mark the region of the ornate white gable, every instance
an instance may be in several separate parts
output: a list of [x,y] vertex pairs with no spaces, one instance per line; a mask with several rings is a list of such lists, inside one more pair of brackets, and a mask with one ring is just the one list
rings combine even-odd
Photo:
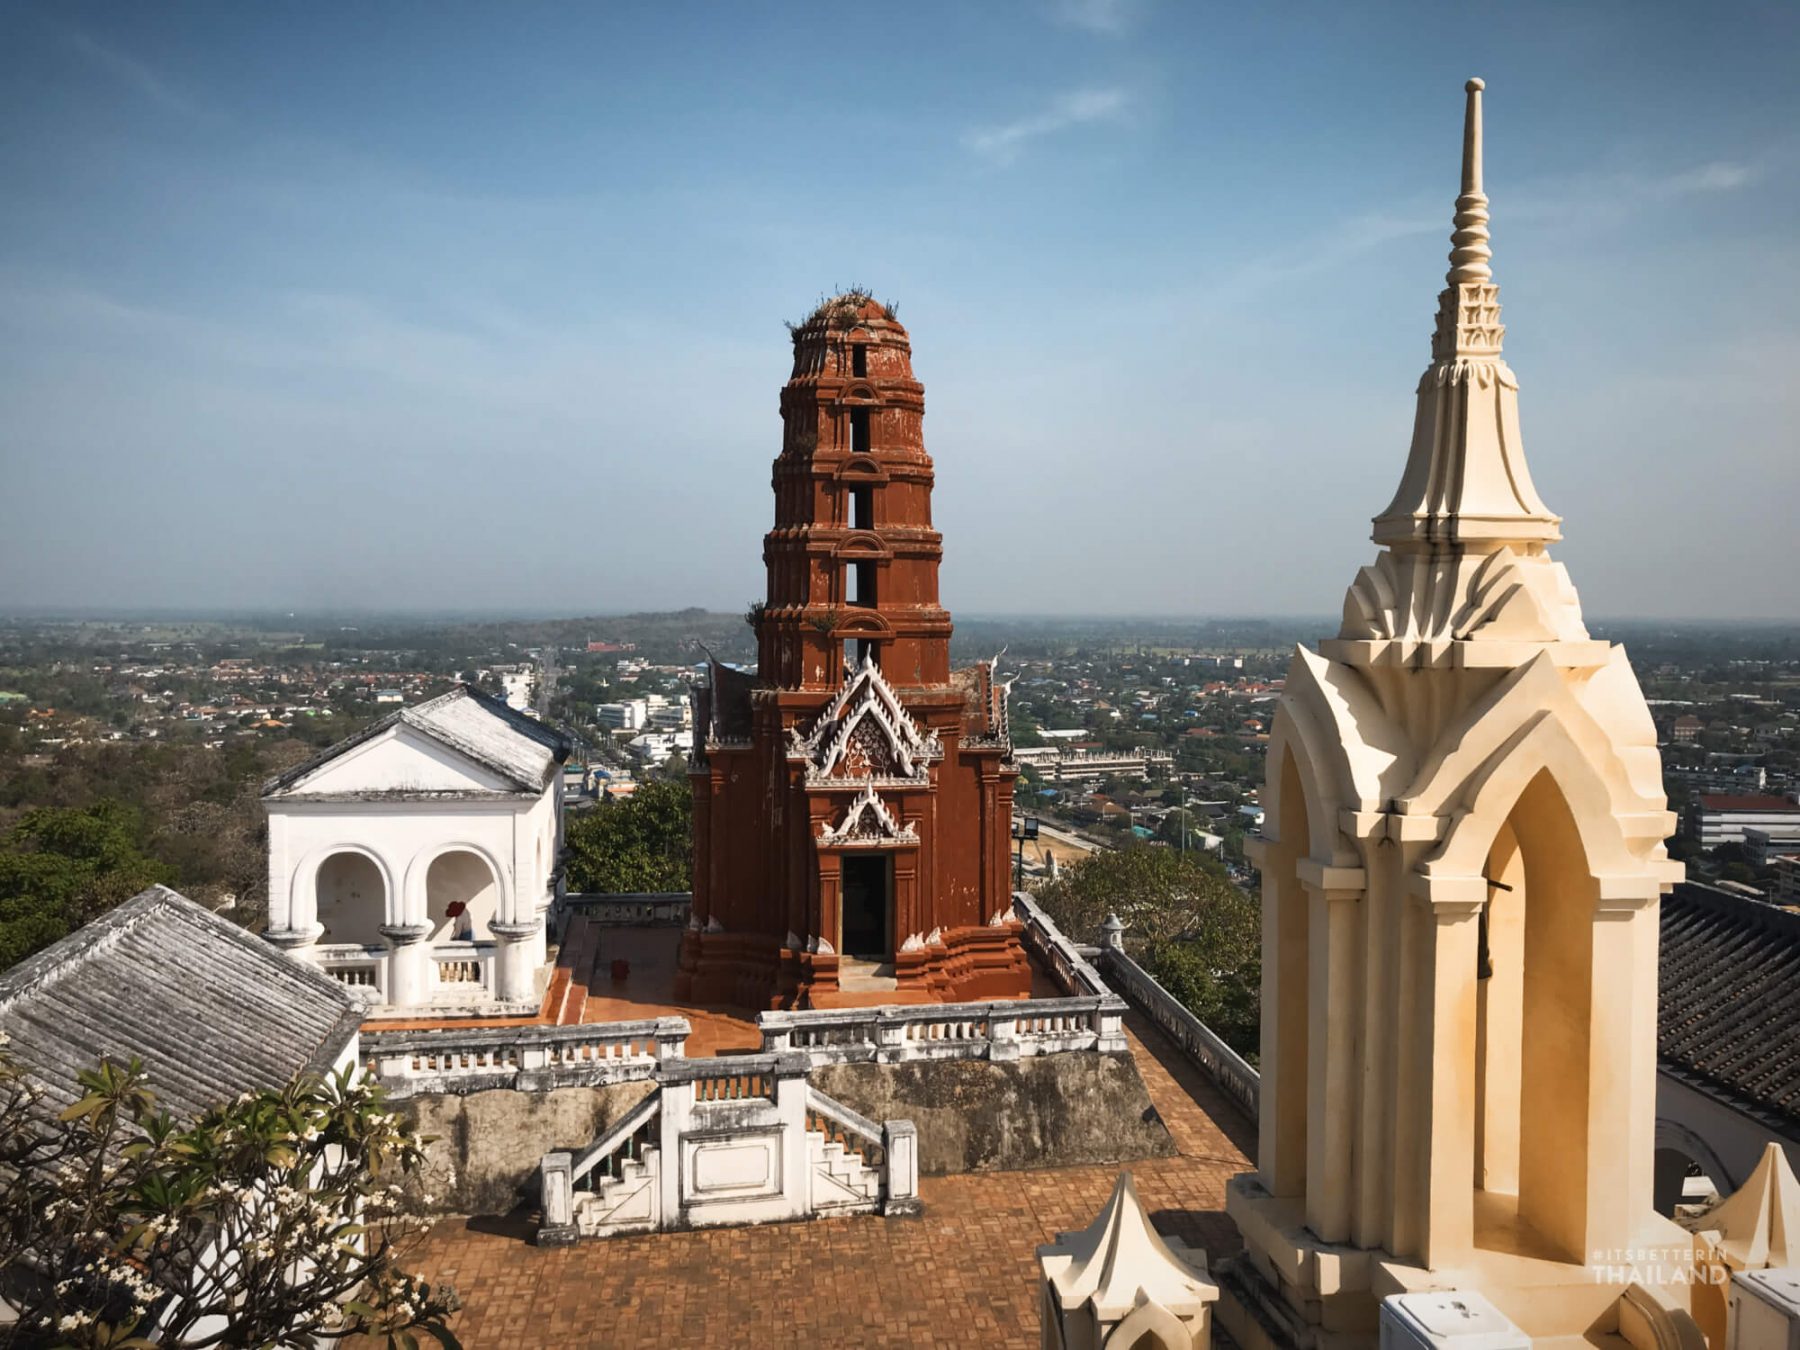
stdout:
[[819,843],[835,845],[877,845],[917,842],[918,836],[912,824],[902,825],[872,787],[867,787],[848,807],[843,818],[836,827],[821,823]]
[[906,710],[872,659],[866,658],[822,712],[809,734],[790,731],[789,758],[807,760],[807,781],[891,779],[922,780],[928,778],[929,764],[941,756],[942,748],[935,734],[925,735]]

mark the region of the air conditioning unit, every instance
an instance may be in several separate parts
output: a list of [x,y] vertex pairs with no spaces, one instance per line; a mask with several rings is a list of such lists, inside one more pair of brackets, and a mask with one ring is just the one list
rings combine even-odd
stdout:
[[1735,1272],[1729,1293],[1729,1324],[1728,1344],[1731,1350],[1800,1350],[1800,1271],[1791,1266]]
[[1454,1350],[1530,1350],[1531,1340],[1477,1292],[1439,1291],[1394,1295],[1382,1301],[1380,1320],[1380,1350],[1434,1350],[1437,1346]]

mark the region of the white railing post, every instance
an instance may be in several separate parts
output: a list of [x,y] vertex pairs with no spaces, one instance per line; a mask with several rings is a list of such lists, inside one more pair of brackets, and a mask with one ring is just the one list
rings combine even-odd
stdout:
[[989,1059],[995,1062],[1009,1062],[1019,1059],[1022,1053],[1017,1014],[1007,1011],[1007,1004],[991,1004],[988,1021],[989,1029]]
[[874,1026],[877,1063],[892,1063],[901,1061],[906,1055],[905,1036],[907,1024],[903,1017],[883,1008],[877,1015]]
[[537,1246],[569,1245],[577,1240],[578,1231],[573,1212],[572,1155],[566,1151],[545,1154],[540,1165],[540,1191],[544,1217],[535,1238]]
[[882,1212],[889,1216],[916,1216],[923,1211],[918,1192],[919,1162],[917,1132],[913,1121],[895,1120],[884,1123],[882,1140],[886,1172],[886,1192]]
[[1123,1028],[1123,1016],[1126,1006],[1123,1000],[1111,996],[1102,998],[1095,1010],[1092,1024],[1097,1034],[1096,1050],[1105,1053],[1124,1053],[1128,1047]]

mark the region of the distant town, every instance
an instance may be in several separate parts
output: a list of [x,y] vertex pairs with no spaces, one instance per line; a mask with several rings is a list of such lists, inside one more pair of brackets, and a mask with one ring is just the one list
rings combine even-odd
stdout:
[[[145,775],[124,771],[133,756],[154,755],[161,766],[190,755],[203,763],[183,780],[220,780],[212,793],[241,803],[241,852],[256,846],[255,784],[392,711],[469,682],[572,733],[580,748],[566,768],[565,798],[574,810],[630,796],[646,780],[684,778],[694,738],[689,692],[711,658],[748,666],[754,650],[741,615],[693,611],[552,621],[465,623],[308,617],[172,621],[14,619],[0,623],[0,830],[32,805],[81,803],[97,794],[130,798]],[[1264,749],[1291,647],[1326,627],[1318,621],[985,620],[958,624],[957,659],[994,658],[999,679],[1012,682],[1011,728],[1020,767],[1018,873],[1027,886],[1084,853],[1134,842],[1212,853],[1242,882],[1250,879],[1242,842],[1259,828]],[[1748,897],[1800,907],[1800,629],[1786,627],[1595,626],[1598,633],[1627,643],[1655,720],[1671,807],[1683,823],[1670,848],[1691,873]],[[260,912],[258,869],[209,867],[199,859],[180,883],[213,900]]]

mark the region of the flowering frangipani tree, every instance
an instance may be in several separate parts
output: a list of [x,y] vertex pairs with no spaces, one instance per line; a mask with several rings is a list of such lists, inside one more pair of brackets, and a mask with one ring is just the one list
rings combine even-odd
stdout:
[[405,1190],[421,1173],[424,1141],[383,1105],[379,1089],[348,1070],[327,1078],[303,1078],[283,1089],[248,1093],[187,1123],[158,1110],[140,1062],[104,1063],[78,1076],[83,1096],[58,1116],[44,1108],[41,1091],[0,1049],[0,1291],[20,1314],[8,1344],[72,1347],[299,1347],[364,1335],[415,1350],[421,1336],[455,1347],[445,1321],[459,1306],[453,1289],[414,1278],[399,1266],[400,1244],[423,1222],[404,1213]]

